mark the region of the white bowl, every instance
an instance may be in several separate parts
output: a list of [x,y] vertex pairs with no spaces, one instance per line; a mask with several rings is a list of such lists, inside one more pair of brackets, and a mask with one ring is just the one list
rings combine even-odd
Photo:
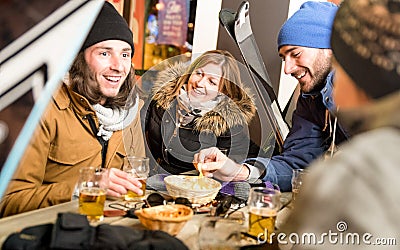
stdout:
[[197,204],[201,205],[206,204],[212,201],[216,196],[221,188],[221,183],[213,179],[205,177],[192,176],[182,175],[171,175],[164,178],[164,181],[166,185],[166,188],[170,196],[174,198],[181,197],[186,198],[193,204]]

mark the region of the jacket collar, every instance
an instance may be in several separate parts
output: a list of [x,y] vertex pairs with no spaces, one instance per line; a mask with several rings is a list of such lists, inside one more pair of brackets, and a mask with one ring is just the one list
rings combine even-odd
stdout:
[[333,87],[334,71],[331,71],[326,78],[324,87],[319,91],[314,91],[310,93],[301,93],[302,98],[308,98],[314,96],[314,97],[320,95],[322,96],[322,101],[324,105],[330,112],[334,112],[336,109],[336,105],[334,104],[333,97]]
[[61,89],[54,94],[53,97],[55,103],[59,109],[64,110],[62,109],[66,109],[70,106],[71,100],[68,88],[66,84],[64,83],[62,83]]
[[83,96],[71,90],[66,83],[63,83],[61,87],[61,91],[56,92],[53,97],[55,102],[55,103],[60,110],[67,109],[72,104],[74,105],[75,111],[76,112],[80,115],[86,115],[90,113],[93,113],[94,111],[88,100]]

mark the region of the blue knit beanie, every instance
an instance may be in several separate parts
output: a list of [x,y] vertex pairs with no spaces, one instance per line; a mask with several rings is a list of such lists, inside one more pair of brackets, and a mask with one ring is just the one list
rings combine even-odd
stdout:
[[278,51],[282,46],[287,45],[298,46],[324,49],[325,48],[331,48],[330,41],[332,27],[335,15],[338,9],[338,6],[330,2],[325,2],[309,1],[302,4],[299,10],[292,15],[283,25],[278,35]]

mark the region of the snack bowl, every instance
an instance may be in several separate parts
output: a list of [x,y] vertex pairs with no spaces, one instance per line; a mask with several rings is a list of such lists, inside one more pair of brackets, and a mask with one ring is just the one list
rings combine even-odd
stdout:
[[160,230],[168,233],[173,236],[177,235],[181,230],[187,221],[191,219],[193,215],[193,211],[191,208],[184,205],[176,204],[171,205],[162,205],[136,210],[135,213],[142,225],[148,229],[153,230]]
[[192,204],[203,205],[208,203],[212,201],[216,196],[221,188],[221,183],[213,179],[205,177],[194,176],[182,175],[171,175],[164,178],[165,185],[168,192],[171,197],[175,198],[180,197],[187,198]]

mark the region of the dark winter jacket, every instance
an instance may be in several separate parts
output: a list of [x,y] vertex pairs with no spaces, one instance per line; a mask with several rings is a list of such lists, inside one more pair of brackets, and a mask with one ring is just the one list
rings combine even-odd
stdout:
[[[263,164],[266,170],[263,180],[270,181],[279,185],[282,191],[291,191],[291,182],[292,170],[296,168],[306,168],[315,159],[323,154],[330,146],[332,140],[331,127],[333,130],[334,121],[334,117],[329,113],[334,111],[335,107],[332,96],[333,80],[334,73],[332,72],[327,76],[325,87],[319,92],[300,95],[292,119],[292,127],[284,143],[282,154],[274,156],[271,158],[258,158],[256,162]],[[348,136],[341,127],[339,123],[336,130],[335,143],[339,144],[348,138]]]
[[196,118],[190,123],[184,126],[178,124],[176,114],[177,102],[176,97],[173,93],[173,90],[179,77],[184,74],[186,67],[184,64],[177,64],[166,70],[161,72],[154,83],[153,94],[162,92],[161,98],[152,98],[147,110],[145,125],[146,137],[147,144],[151,155],[163,169],[172,174],[177,174],[195,169],[192,163],[194,154],[202,149],[214,146],[228,149],[228,156],[240,162],[249,157],[256,157],[259,151],[259,147],[249,139],[248,125],[255,114],[255,106],[250,96],[246,97],[234,103],[232,100],[227,100],[220,103],[212,110],[200,117]]

